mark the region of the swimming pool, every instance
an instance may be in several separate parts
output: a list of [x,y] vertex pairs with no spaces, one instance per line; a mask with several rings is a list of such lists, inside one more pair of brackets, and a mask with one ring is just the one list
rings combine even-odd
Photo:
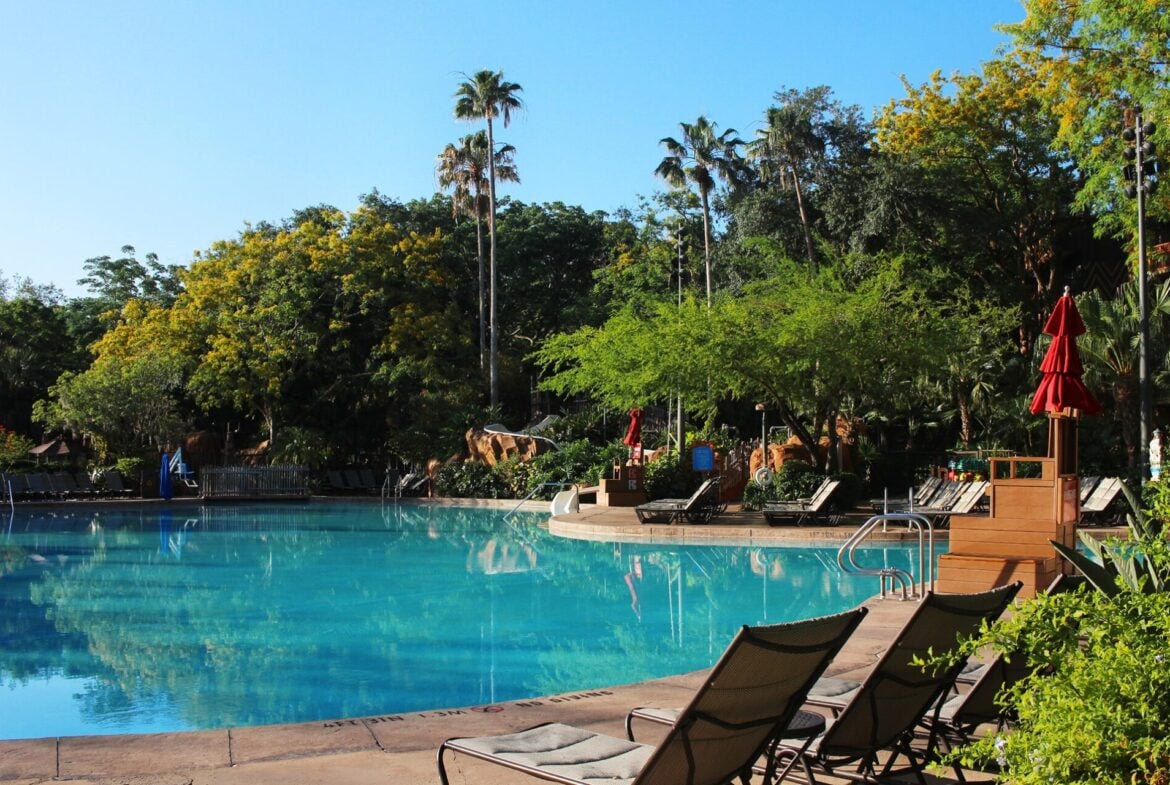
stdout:
[[[660,677],[710,666],[739,626],[809,617],[854,606],[877,592],[876,580],[848,577],[835,568],[835,548],[757,548],[579,542],[553,537],[538,526],[548,515],[519,513],[506,521],[500,509],[312,501],[308,504],[122,509],[73,508],[16,512],[0,539],[0,739],[66,735],[169,731],[333,719],[487,704]],[[909,566],[911,551],[900,546],[867,550],[865,560]]]

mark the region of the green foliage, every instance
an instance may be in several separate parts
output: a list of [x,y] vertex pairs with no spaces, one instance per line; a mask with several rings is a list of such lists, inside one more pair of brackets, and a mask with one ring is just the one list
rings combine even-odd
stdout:
[[1109,785],[1149,784],[1170,782],[1170,580],[1170,552],[1165,533],[1170,516],[1170,485],[1157,482],[1147,497],[1144,510],[1126,489],[1135,513],[1131,518],[1132,535],[1129,541],[1111,540],[1101,547],[1085,543],[1097,561],[1058,548],[1083,571],[1091,585],[1072,592],[1041,595],[1019,607],[1011,617],[987,629],[964,648],[969,654],[988,644],[1010,656],[1024,658],[1032,675],[1010,688],[1002,700],[1018,719],[1011,734],[981,740],[956,753],[966,765],[998,764],[1000,781],[1029,785],[1105,783]]
[[679,451],[672,451],[646,464],[645,486],[648,496],[651,500],[663,498],[688,498],[701,482],[690,468],[689,461],[681,458]]
[[36,446],[32,440],[19,434],[7,429],[0,425],[0,470],[7,471],[20,462],[28,460],[28,451]]
[[1102,541],[1082,531],[1079,538],[1089,556],[1059,543],[1053,543],[1058,553],[1071,562],[1098,591],[1108,596],[1115,596],[1123,592],[1154,593],[1170,591],[1170,547],[1165,534],[1170,518],[1170,482],[1162,481],[1147,484],[1143,489],[1144,506],[1127,486],[1122,486],[1131,510],[1128,517],[1129,537],[1125,539],[1113,538]]
[[773,476],[771,483],[774,489],[773,496],[768,500],[792,500],[811,497],[824,479],[823,475],[814,467],[802,461],[789,460],[783,463]]
[[284,430],[282,439],[269,454],[269,462],[274,465],[292,465],[305,466],[312,470],[319,470],[328,464],[332,456],[332,446],[326,434],[312,429],[293,426]]
[[506,489],[501,477],[493,468],[485,464],[473,461],[459,463],[449,463],[442,466],[438,472],[435,489],[438,496],[458,498],[501,498],[507,496]]
[[534,490],[543,483],[557,483],[540,489],[535,498],[551,499],[563,487],[559,484],[567,482],[594,485],[598,484],[601,478],[611,475],[613,465],[625,460],[628,450],[624,445],[617,443],[599,445],[584,439],[558,445],[560,449],[537,456],[530,464],[525,494]]
[[999,765],[999,781],[1022,785],[1066,785],[1164,783],[1170,774],[1170,600],[1170,592],[1147,593],[1124,590],[1110,596],[1097,591],[1085,590],[1042,596],[1026,604],[971,645],[972,649],[984,643],[1025,658],[1033,674],[1014,686],[1004,698],[1017,718],[1012,732],[987,738],[960,750],[958,756],[967,766]]

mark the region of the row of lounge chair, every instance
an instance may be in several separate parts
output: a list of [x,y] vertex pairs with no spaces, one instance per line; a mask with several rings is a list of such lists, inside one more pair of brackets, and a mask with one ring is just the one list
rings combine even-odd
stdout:
[[128,496],[130,492],[126,487],[118,470],[110,470],[103,473],[96,484],[86,471],[71,472],[65,471],[10,474],[0,474],[0,498],[10,498],[14,501],[31,501],[102,498]]
[[[936,528],[945,526],[951,515],[965,515],[977,511],[984,505],[988,482],[984,481],[969,482],[945,481],[940,478],[930,477],[914,490],[909,497],[870,499],[870,505],[875,513],[912,511],[929,516]],[[1104,478],[1090,476],[1079,479],[1080,525],[1109,525],[1118,519],[1114,503],[1122,493],[1123,481],[1118,477]]]
[[[963,711],[950,697],[963,667],[962,660],[946,668],[922,669],[917,660],[953,651],[959,641],[1000,616],[1020,588],[1019,583],[976,594],[956,595],[928,594],[865,679],[831,706],[814,695],[827,667],[864,617],[866,608],[822,618],[770,626],[742,628],[685,709],[636,708],[626,717],[627,740],[553,722],[511,734],[446,740],[437,750],[439,781],[447,785],[446,757],[452,753],[500,765],[548,781],[578,785],[601,782],[717,785],[763,773],[765,783],[779,783],[795,773],[811,784],[819,774],[873,783],[910,771],[921,781],[924,766],[936,759],[948,724]],[[671,729],[657,747],[634,742],[633,720],[667,724]],[[830,724],[822,713],[803,709],[815,706],[829,707],[835,716]]]
[[361,494],[376,493],[381,489],[381,485],[370,468],[361,469],[329,470],[325,474],[329,490],[336,493]]

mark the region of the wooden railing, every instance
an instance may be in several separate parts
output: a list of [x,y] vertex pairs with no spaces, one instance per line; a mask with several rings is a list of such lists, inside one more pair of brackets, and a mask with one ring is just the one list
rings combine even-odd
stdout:
[[205,498],[305,498],[309,497],[308,480],[308,468],[297,466],[281,466],[253,467],[239,466],[206,468],[200,472],[200,497]]

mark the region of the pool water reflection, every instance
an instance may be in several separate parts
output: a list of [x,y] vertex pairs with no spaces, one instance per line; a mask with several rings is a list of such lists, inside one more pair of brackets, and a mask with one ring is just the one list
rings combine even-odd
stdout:
[[[0,541],[0,738],[165,731],[332,719],[484,704],[648,679],[710,666],[739,625],[798,619],[851,607],[877,592],[876,579],[851,578],[836,570],[834,548],[757,548],[576,542],[553,537],[538,526],[544,514],[518,514],[505,522],[502,509],[322,502],[309,504],[125,510],[66,509],[17,513]],[[866,550],[866,564],[910,566],[912,551],[901,547]]]

